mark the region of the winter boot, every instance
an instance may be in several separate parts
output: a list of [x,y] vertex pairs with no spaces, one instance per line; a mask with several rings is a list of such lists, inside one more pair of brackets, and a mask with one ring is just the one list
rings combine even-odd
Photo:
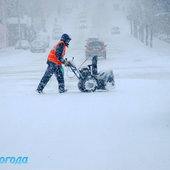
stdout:
[[42,90],[37,89],[36,92],[40,94],[44,94]]
[[59,86],[59,93],[62,93],[67,92],[67,88],[66,90],[63,83],[60,83]]
[[59,90],[59,93],[64,93],[68,91],[69,90],[65,89],[63,90]]

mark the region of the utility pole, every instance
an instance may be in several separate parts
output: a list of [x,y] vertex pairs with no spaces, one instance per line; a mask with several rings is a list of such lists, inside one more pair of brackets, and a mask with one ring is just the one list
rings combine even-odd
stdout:
[[[17,0],[17,12],[18,26],[18,37],[19,43],[21,39],[21,26],[20,13],[20,0]],[[20,43],[18,44],[22,45]]]
[[0,43],[0,48],[3,48],[8,46],[8,42],[7,27],[7,18],[6,14],[7,16],[7,11],[6,4],[5,0],[0,0],[0,17],[1,21],[0,25],[0,29],[1,33],[0,31],[1,36]]

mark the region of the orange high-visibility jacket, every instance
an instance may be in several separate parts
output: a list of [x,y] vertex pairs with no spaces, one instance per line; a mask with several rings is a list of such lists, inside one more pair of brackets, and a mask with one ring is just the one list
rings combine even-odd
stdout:
[[58,47],[60,43],[63,43],[64,45],[64,49],[62,55],[63,58],[64,56],[66,51],[66,47],[64,42],[63,41],[59,41],[58,44],[55,45],[50,52],[48,56],[47,60],[55,63],[58,65],[62,65],[62,62],[58,60],[58,58],[56,54],[57,47]]

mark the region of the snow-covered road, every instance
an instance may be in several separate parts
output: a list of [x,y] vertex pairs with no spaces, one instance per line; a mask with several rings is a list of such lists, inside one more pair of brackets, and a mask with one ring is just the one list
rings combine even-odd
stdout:
[[[59,94],[57,90],[57,83],[54,76],[45,89],[45,95],[39,95],[34,92],[46,68],[45,60],[50,49],[44,54],[33,54],[28,51],[15,51],[13,48],[0,50],[0,92],[1,96],[0,103],[0,156],[9,157],[29,156],[28,164],[22,165],[0,164],[0,170],[16,169],[31,170],[141,170],[170,170],[170,49],[170,45],[156,40],[152,50],[129,35],[128,23],[122,13],[118,12],[113,13],[109,3],[105,3],[106,13],[103,17],[99,18],[100,10],[94,8],[95,4],[92,3],[89,11],[87,15],[89,28],[84,32],[79,29],[77,11],[73,12],[72,21],[63,20],[67,23],[61,23],[64,24],[76,22],[70,27],[73,41],[67,53],[68,57],[74,56],[76,64],[79,65],[84,59],[84,53],[85,39],[95,34],[104,39],[107,45],[107,61],[99,60],[99,70],[106,69],[113,69],[115,76],[116,88],[108,92],[82,93],[77,89],[77,79],[65,77],[66,86],[70,92],[63,94]],[[121,30],[121,35],[111,35],[111,28],[118,19]],[[89,22],[97,20],[99,22]],[[81,43],[77,43],[81,38]]]

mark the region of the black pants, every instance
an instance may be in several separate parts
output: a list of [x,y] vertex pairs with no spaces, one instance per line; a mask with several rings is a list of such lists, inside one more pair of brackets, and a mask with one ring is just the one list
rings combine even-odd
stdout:
[[63,92],[64,90],[64,76],[62,70],[63,69],[62,66],[60,66],[52,62],[48,61],[47,62],[48,66],[45,73],[40,82],[37,89],[39,91],[43,91],[44,88],[54,73],[58,81],[58,84],[59,92]]

